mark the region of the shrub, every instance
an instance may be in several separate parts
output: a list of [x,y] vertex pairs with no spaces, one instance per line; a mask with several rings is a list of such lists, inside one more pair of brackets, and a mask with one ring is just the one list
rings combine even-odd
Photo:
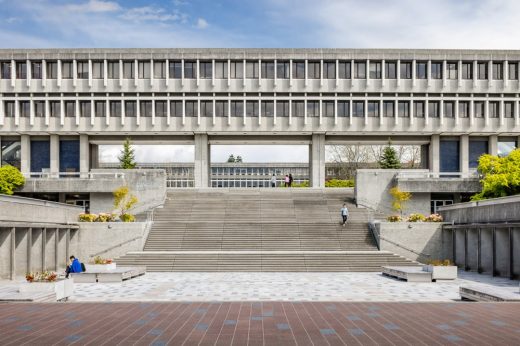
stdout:
[[393,198],[392,207],[392,208],[402,216],[404,210],[406,206],[406,203],[410,200],[411,196],[411,193],[402,191],[397,187],[392,187],[389,192]]
[[434,266],[450,266],[455,265],[448,259],[441,260],[437,259],[433,259],[435,260],[430,260],[426,262],[426,264]]
[[109,264],[110,264],[114,261],[111,259],[103,258],[100,256],[95,256],[91,262],[93,262],[95,264],[104,264],[102,265]]
[[114,214],[106,213],[100,213],[95,220],[95,222],[111,222],[115,221],[115,216]]
[[442,222],[443,220],[442,216],[438,214],[432,214],[428,216],[427,216],[425,221],[430,222]]
[[98,215],[94,214],[90,214],[82,213],[80,214],[79,215],[79,221],[82,222],[95,222],[98,217]]
[[335,179],[330,179],[325,182],[325,187],[337,188],[350,187],[354,187],[354,180],[351,179],[347,180]]
[[407,222],[423,222],[427,219],[426,218],[423,214],[419,213],[413,213],[409,215],[407,219]]
[[21,172],[15,167],[10,165],[5,165],[0,168],[0,194],[12,195],[15,189],[19,188],[25,184],[25,179]]
[[305,181],[301,183],[294,183],[293,182],[292,187],[299,188],[308,187],[310,186],[308,181]]
[[[114,200],[114,205],[115,211],[119,215],[119,219],[124,220],[120,217],[123,215],[132,215],[128,213],[131,209],[133,209],[135,205],[138,201],[137,197],[131,193],[130,189],[126,186],[122,186],[113,192]],[[127,218],[129,217],[124,217]]]
[[125,213],[126,214],[121,214],[119,217],[122,222],[135,222],[135,216],[131,214]]
[[388,216],[387,219],[388,222],[400,222],[402,221],[402,217],[399,215],[391,215],[393,216]]
[[27,282],[53,282],[57,280],[57,274],[54,272],[43,271],[45,272],[32,272],[26,273],[25,277]]

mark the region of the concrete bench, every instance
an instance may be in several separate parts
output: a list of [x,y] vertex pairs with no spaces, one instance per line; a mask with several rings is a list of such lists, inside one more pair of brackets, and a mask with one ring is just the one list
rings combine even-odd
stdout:
[[139,276],[146,274],[146,267],[117,267],[116,269],[108,271],[106,270],[92,270],[87,272],[79,273],[73,273],[71,274],[74,279],[75,283],[97,283],[95,282],[103,283],[120,282]]
[[383,268],[382,273],[383,275],[392,277],[410,282],[432,282],[432,273],[428,272],[422,270],[422,267],[416,266],[387,266]]
[[493,287],[481,285],[474,285],[470,286],[462,286],[458,289],[462,300],[466,300],[482,302],[520,302],[520,294],[517,287]]

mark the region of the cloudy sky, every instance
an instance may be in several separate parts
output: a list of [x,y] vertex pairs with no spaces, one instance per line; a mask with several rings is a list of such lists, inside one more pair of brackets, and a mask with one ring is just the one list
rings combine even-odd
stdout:
[[[520,0],[269,0],[0,0],[0,48],[117,47],[304,47],[369,48],[435,48],[520,49]],[[222,148],[211,152],[219,161],[231,153],[247,152],[248,161],[266,161],[278,157],[279,153],[290,152],[292,161],[306,160],[306,148],[283,150],[274,147],[262,148]],[[191,157],[193,149],[177,150],[176,157]],[[143,148],[143,157],[156,154],[157,148]],[[158,161],[170,155],[170,149],[157,155]]]

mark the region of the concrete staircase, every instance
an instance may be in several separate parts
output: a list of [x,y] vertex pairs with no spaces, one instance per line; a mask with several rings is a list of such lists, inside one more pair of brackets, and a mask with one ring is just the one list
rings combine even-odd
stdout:
[[[412,265],[416,263],[390,253],[378,251],[367,225],[368,219],[367,209],[355,208],[352,189],[280,189],[237,189],[173,190],[169,192],[164,207],[156,210],[153,225],[143,251],[130,253],[116,260],[119,265],[145,265],[149,271],[367,271],[379,271],[382,265]],[[346,228],[340,225],[340,208],[344,202],[350,210],[350,217]]]

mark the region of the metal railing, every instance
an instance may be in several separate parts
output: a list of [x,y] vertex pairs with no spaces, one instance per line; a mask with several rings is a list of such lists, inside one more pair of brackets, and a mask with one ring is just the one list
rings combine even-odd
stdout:
[[124,179],[125,174],[120,172],[52,172],[30,172],[28,173],[23,173],[25,178],[34,179],[52,179],[71,178],[94,179],[106,178],[111,179]]
[[480,178],[480,174],[476,171],[464,172],[412,172],[408,171],[406,172],[399,172],[396,176],[397,179],[429,179],[450,178]]

